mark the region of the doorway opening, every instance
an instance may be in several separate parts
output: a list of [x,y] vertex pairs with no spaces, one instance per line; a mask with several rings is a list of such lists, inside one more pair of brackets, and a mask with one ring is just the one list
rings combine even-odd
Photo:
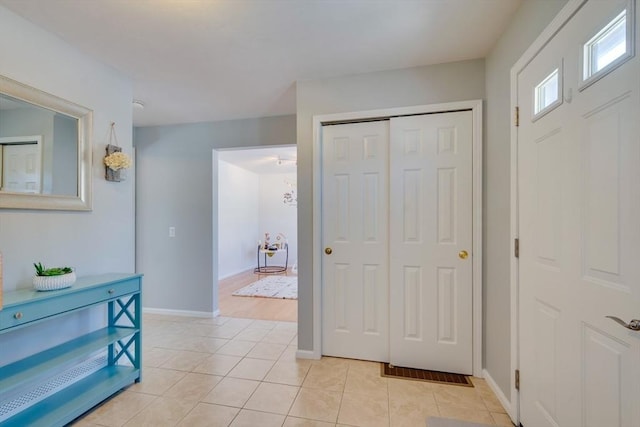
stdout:
[[217,152],[218,188],[218,240],[215,255],[218,259],[218,291],[219,311],[222,316],[297,322],[297,150],[295,145],[274,147],[233,150],[221,150]]

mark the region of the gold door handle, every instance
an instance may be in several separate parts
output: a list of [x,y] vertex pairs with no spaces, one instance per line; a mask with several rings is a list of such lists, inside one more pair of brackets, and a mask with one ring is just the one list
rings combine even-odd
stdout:
[[463,260],[468,258],[468,252],[465,250],[463,250],[459,252],[458,255],[460,259],[464,259]]
[[331,255],[332,253],[332,248],[328,247],[326,249],[325,247],[325,252],[327,255]]

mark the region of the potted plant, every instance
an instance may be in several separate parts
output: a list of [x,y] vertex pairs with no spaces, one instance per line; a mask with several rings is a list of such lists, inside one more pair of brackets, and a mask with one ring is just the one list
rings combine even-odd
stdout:
[[66,288],[72,286],[76,279],[76,275],[72,268],[68,267],[62,267],[46,268],[39,262],[34,264],[36,274],[33,279],[34,288],[39,291],[46,291]]

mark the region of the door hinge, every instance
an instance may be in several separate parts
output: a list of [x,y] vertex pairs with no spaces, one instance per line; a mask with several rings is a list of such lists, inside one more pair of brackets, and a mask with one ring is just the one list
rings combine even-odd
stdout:
[[515,109],[514,120],[516,128],[517,127],[519,127],[519,116],[520,118],[519,110],[519,106],[516,106]]
[[515,238],[514,241],[514,256],[517,258],[519,258],[519,238]]
[[515,372],[515,386],[516,390],[520,390],[520,373],[519,369],[516,369]]

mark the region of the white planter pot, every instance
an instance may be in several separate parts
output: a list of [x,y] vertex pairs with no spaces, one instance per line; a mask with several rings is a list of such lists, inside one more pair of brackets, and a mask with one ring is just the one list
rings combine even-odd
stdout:
[[71,272],[63,275],[53,276],[34,276],[33,281],[34,288],[39,291],[46,291],[62,289],[70,287],[76,280],[76,276],[75,272]]

